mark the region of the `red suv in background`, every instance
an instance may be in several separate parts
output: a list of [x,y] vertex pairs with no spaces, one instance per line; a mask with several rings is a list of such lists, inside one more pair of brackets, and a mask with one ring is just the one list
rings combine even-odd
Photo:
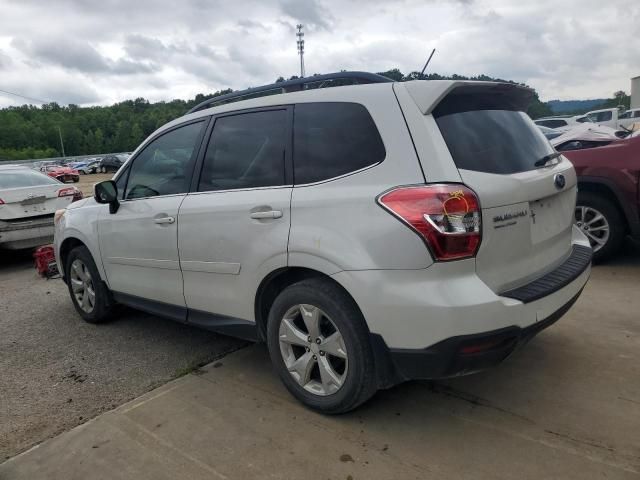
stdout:
[[579,189],[575,217],[576,225],[580,227],[590,240],[594,251],[594,261],[601,261],[609,257],[619,249],[626,235],[640,239],[640,135],[622,140],[615,140],[604,146],[562,152],[574,165],[578,175]]

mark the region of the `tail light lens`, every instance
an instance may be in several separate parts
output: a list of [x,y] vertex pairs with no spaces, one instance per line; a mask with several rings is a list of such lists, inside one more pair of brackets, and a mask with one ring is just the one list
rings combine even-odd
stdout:
[[58,197],[75,196],[77,191],[75,187],[69,187],[67,188],[63,188],[58,191]]
[[5,203],[1,198],[0,200],[0,205],[6,204]]
[[380,196],[378,200],[381,205],[417,232],[425,241],[436,260],[445,261],[474,257],[481,243],[481,212],[477,195],[469,188],[460,184],[434,184],[422,186],[399,187]]

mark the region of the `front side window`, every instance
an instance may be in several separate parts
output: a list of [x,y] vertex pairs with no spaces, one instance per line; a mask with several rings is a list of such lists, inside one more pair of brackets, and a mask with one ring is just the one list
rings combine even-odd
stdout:
[[287,110],[271,110],[248,113],[218,118],[215,123],[211,137],[208,143],[199,184],[198,191],[211,191],[276,186],[285,185],[285,158],[287,131]]
[[184,193],[188,191],[193,166],[197,152],[197,147],[204,122],[196,122],[173,130],[155,139],[135,158],[131,167],[124,198],[132,199]]
[[385,147],[375,124],[366,108],[360,104],[350,103],[308,103],[295,105],[294,124],[294,180],[296,184],[312,183],[333,178],[350,173],[383,161],[386,155]]

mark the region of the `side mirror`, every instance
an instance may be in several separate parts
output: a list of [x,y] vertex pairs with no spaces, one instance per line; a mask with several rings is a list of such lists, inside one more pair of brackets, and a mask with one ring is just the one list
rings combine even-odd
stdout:
[[110,208],[109,210],[112,215],[118,211],[119,205],[117,187],[113,180],[108,180],[95,184],[94,189],[94,198],[97,203],[104,204],[109,204]]

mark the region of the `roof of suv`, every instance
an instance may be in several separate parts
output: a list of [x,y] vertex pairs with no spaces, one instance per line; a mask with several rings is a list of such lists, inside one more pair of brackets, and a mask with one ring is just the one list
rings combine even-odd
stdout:
[[339,86],[328,88],[315,88],[287,93],[273,94],[237,101],[195,111],[178,118],[164,125],[155,131],[150,137],[188,121],[223,113],[256,108],[286,105],[297,103],[326,102],[359,102],[365,99],[373,99],[383,92],[391,92],[395,88],[405,88],[415,102],[422,114],[430,114],[444,97],[455,92],[463,100],[468,93],[480,94],[484,93],[499,97],[513,108],[525,110],[534,91],[519,84],[494,82],[462,80],[414,80],[405,82],[386,82]]

